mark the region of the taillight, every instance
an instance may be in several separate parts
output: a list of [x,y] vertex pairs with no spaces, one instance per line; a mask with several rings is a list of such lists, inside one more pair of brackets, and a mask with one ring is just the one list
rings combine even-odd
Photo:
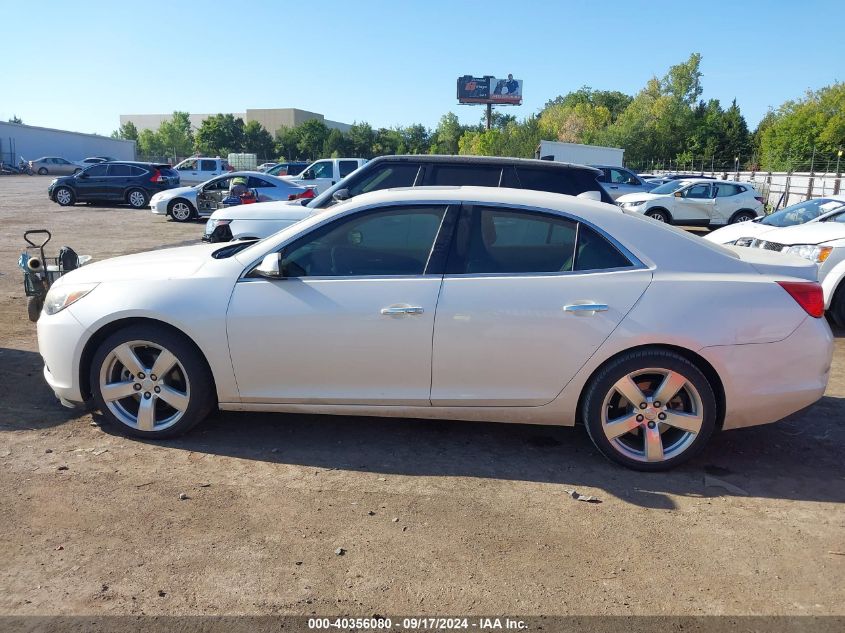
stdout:
[[161,174],[160,170],[156,169],[153,175],[150,179],[150,182],[157,183],[163,182],[163,178]]
[[315,193],[313,188],[307,188],[305,191],[299,194],[290,194],[288,198],[289,201],[300,199],[309,199],[315,197]]
[[777,283],[811,316],[817,318],[821,318],[824,314],[824,299],[822,287],[818,282],[792,282],[778,281]]

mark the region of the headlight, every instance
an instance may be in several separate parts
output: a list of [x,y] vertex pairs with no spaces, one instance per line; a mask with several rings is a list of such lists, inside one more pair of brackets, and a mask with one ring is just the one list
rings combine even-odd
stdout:
[[631,208],[643,205],[646,201],[630,201],[628,202],[624,202],[623,205],[624,207]]
[[232,220],[226,219],[208,219],[206,227],[206,232],[209,233],[213,232],[218,226],[226,226],[230,224]]
[[72,283],[68,284],[62,284],[52,287],[47,294],[44,304],[44,311],[49,315],[55,314],[79,300],[91,292],[98,284],[96,283],[85,283],[75,284]]
[[737,246],[750,247],[754,241],[754,238],[750,237],[743,237],[736,240],[731,243]]
[[828,246],[806,245],[794,245],[783,251],[784,253],[798,256],[809,260],[819,264],[823,263],[829,256],[833,249],[834,248]]

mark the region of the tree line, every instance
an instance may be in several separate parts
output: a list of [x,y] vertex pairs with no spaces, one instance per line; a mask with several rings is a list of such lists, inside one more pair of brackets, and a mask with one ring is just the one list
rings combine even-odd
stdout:
[[688,164],[700,169],[741,167],[750,169],[785,170],[799,168],[813,156],[828,160],[845,146],[845,83],[834,83],[770,110],[752,132],[735,99],[726,107],[716,99],[702,100],[701,56],[695,52],[684,62],[670,67],[662,78],[653,77],[635,96],[618,91],[595,90],[587,86],[549,100],[541,110],[521,120],[497,110],[490,130],[483,119],[474,125],[464,125],[452,111],[442,116],[433,131],[422,124],[377,129],[365,122],[355,123],[345,132],[327,127],[321,120],[310,120],[294,128],[281,127],[272,134],[255,121],[246,122],[230,114],[218,114],[205,119],[197,130],[192,129],[187,112],[176,112],[157,129],[138,131],[130,121],[111,136],[136,140],[140,156],[226,155],[231,152],[249,152],[268,159],[306,160],[343,156],[371,158],[383,154],[430,153],[533,157],[541,139],[625,148],[625,163],[639,168]]

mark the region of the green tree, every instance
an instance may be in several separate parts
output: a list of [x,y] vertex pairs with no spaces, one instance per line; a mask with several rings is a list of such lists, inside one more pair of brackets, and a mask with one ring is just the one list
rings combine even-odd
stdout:
[[322,156],[323,148],[329,134],[329,130],[323,121],[316,119],[309,119],[296,128],[299,136],[297,147],[300,155],[310,160],[314,160]]
[[328,157],[337,158],[342,157],[347,155],[347,139],[341,131],[333,127],[329,132],[324,144],[323,151],[323,156]]
[[348,149],[353,157],[371,158],[373,155],[373,146],[375,139],[375,133],[370,125],[365,122],[360,123],[355,122],[350,128],[346,135]]
[[421,154],[428,153],[430,145],[430,132],[426,127],[420,124],[413,124],[401,129],[401,133],[404,141],[405,151],[411,154]]
[[132,121],[128,121],[121,125],[118,130],[116,130],[111,134],[111,138],[115,138],[127,140],[133,140],[137,141],[139,136],[138,130]]
[[610,91],[594,90],[588,86],[584,86],[578,90],[556,98],[546,103],[544,110],[556,105],[574,107],[580,105],[587,105],[604,108],[609,112],[611,121],[615,121],[618,117],[630,104],[633,98],[628,95],[618,91]]
[[145,129],[139,133],[137,141],[137,150],[139,155],[143,157],[154,158],[160,158],[166,156],[168,151],[162,142],[160,136],[155,132],[149,129]]
[[12,117],[8,119],[9,124],[10,123],[17,124],[23,124],[22,119],[17,116],[18,115],[13,115]]
[[243,146],[244,123],[242,119],[231,114],[216,114],[205,119],[196,134],[195,139],[195,147],[201,153],[207,155],[219,155],[224,156],[230,153],[242,152]]
[[245,152],[254,153],[259,157],[263,159],[268,159],[273,157],[275,153],[275,146],[273,137],[270,134],[258,121],[250,121],[245,124],[243,131],[243,145]]
[[764,168],[775,170],[809,169],[810,156],[815,153],[817,163],[814,167],[832,158],[845,144],[845,83],[840,82],[816,91],[808,91],[803,99],[787,102],[780,106],[769,120],[765,120],[766,126],[762,131],[758,125],[761,161]]
[[282,160],[299,160],[302,156],[299,149],[300,134],[298,128],[282,127],[275,132],[275,150],[278,157]]
[[182,157],[190,155],[193,151],[194,141],[188,112],[174,111],[172,117],[168,120],[163,121],[158,128],[157,135],[159,138],[159,142],[169,156],[175,157]]
[[459,151],[459,141],[461,137],[467,129],[461,125],[457,116],[453,112],[449,112],[442,116],[437,127],[432,135],[430,147],[430,152],[434,154],[457,154]]

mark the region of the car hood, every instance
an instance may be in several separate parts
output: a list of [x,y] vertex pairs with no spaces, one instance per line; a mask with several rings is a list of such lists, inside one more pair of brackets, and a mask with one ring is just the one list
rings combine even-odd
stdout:
[[740,238],[747,237],[757,238],[768,232],[778,230],[778,227],[775,227],[756,222],[751,221],[732,224],[711,232],[704,236],[704,239],[721,244],[726,244],[731,243]]
[[201,244],[191,246],[165,249],[117,257],[88,264],[61,277],[54,285],[70,283],[95,283],[104,282],[142,280],[146,282],[158,280],[162,281],[192,277],[205,264],[211,260],[211,252],[220,248],[220,244]]
[[196,187],[190,186],[183,186],[174,188],[167,189],[156,194],[157,199],[168,198],[196,194]]
[[304,206],[298,201],[274,201],[243,205],[239,205],[216,210],[210,217],[213,220],[225,219],[236,220],[254,219],[259,220],[297,220],[302,219],[318,211]]
[[793,277],[809,281],[818,281],[818,270],[816,264],[800,257],[762,249],[727,245],[723,247],[737,254],[741,260],[750,265],[761,274],[770,275]]
[[820,244],[845,238],[845,224],[838,222],[811,222],[805,224],[775,229],[766,233],[765,240],[787,245],[810,244]]
[[663,196],[645,192],[640,193],[632,193],[623,195],[616,199],[616,204],[621,204],[627,202],[638,202],[642,201],[646,202],[652,200],[663,197]]

